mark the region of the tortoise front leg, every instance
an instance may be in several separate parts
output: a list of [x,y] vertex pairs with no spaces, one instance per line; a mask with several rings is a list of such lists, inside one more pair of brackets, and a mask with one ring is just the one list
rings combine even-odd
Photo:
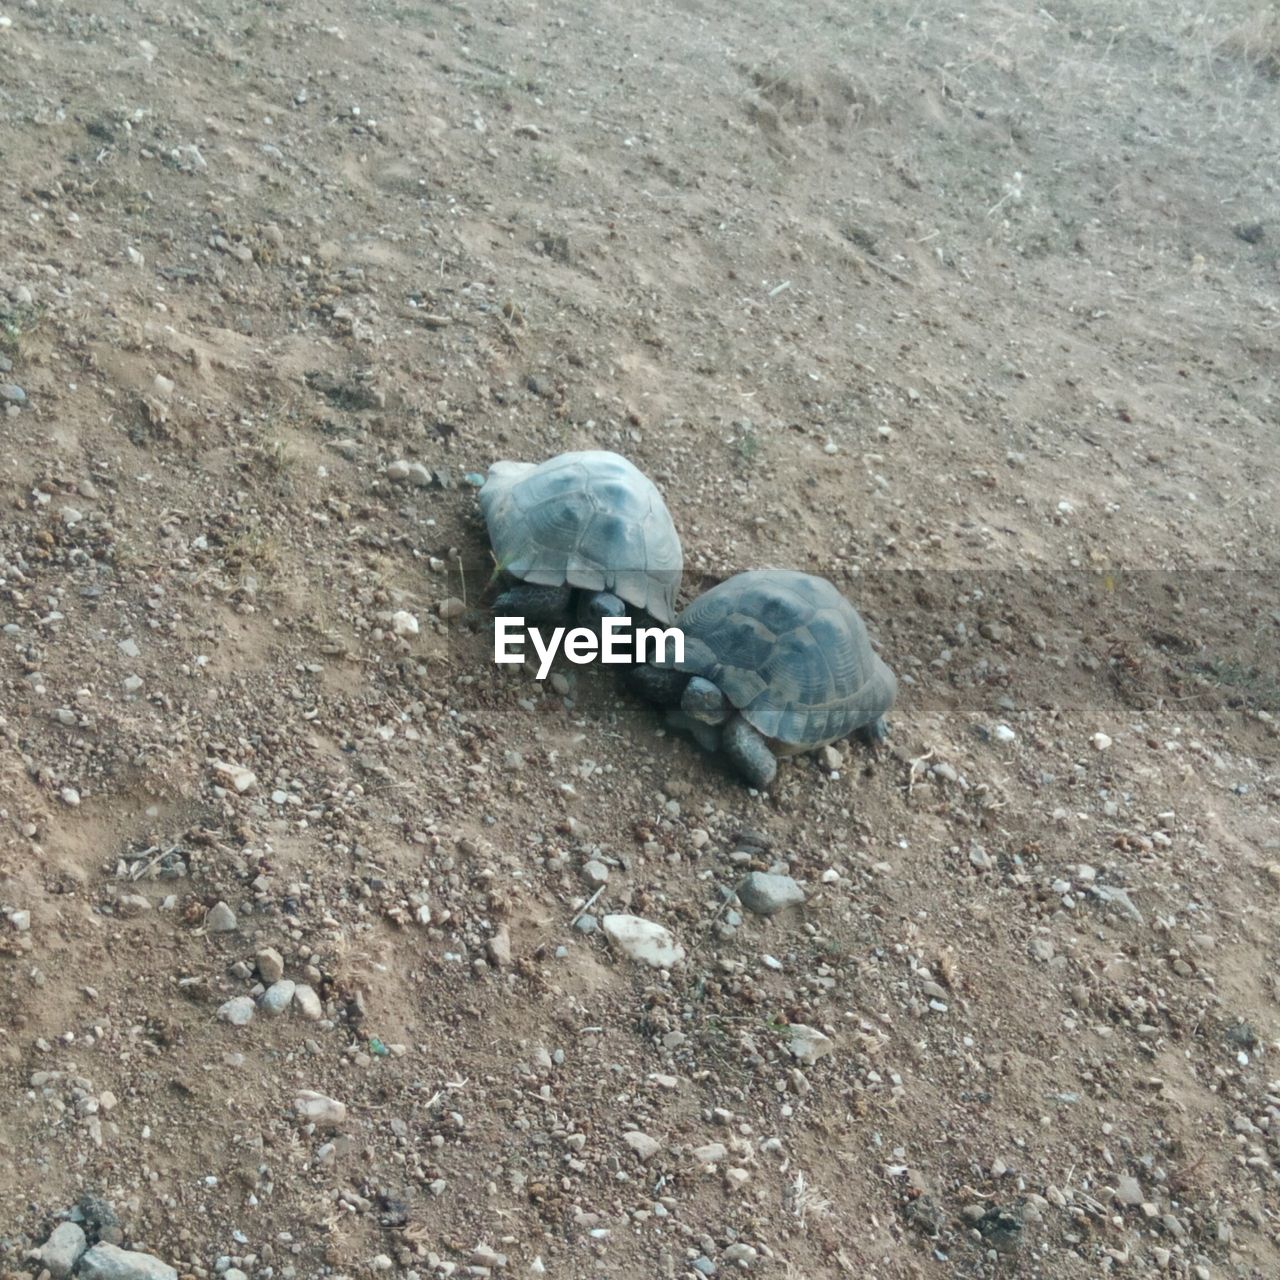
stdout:
[[854,736],[861,742],[873,750],[886,740],[889,734],[889,728],[887,720],[882,716],[874,721],[862,726],[854,732]]
[[624,676],[626,683],[635,693],[649,702],[666,707],[678,706],[685,688],[690,678],[688,674],[672,669],[657,668],[646,664],[627,667]]
[[722,730],[722,747],[734,767],[752,787],[762,791],[766,790],[776,778],[777,760],[763,736],[740,715],[736,715]]

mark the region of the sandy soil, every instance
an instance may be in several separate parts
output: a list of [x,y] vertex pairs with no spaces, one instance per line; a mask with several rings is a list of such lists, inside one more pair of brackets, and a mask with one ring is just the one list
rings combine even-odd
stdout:
[[[0,12],[0,1253],[8,1280],[43,1274],[32,1253],[63,1218],[199,1277],[479,1276],[1260,1276],[1280,1275],[1280,820],[1277,517],[1280,339],[1280,16],[1266,3],[845,4],[207,3],[171,7],[11,0]],[[782,565],[828,574],[854,599],[902,683],[889,751],[787,763],[771,796],[754,796],[598,670],[495,671],[486,616],[487,547],[468,474],[581,446],[622,450],[662,486],[685,543],[686,597],[725,572]],[[670,972],[639,968],[575,922],[602,874],[597,914],[628,911],[667,926],[688,952]],[[723,896],[751,869],[790,873],[808,900],[769,920],[727,906]],[[231,1023],[279,973],[311,994]],[[817,1061],[795,1057],[796,1024],[822,1032]]]

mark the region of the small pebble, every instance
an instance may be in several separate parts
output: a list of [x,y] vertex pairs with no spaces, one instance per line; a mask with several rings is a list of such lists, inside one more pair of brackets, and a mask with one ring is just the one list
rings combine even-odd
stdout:
[[507,925],[503,924],[498,926],[494,934],[487,943],[487,952],[490,962],[500,969],[511,966],[512,960],[512,947],[510,933]]
[[602,886],[609,880],[609,867],[598,859],[591,859],[582,866],[582,875],[587,884],[594,888]]
[[323,1015],[323,1007],[319,997],[314,988],[306,984],[298,984],[294,991],[294,1002],[303,1016],[311,1020],[319,1020]]
[[231,932],[237,928],[237,918],[234,912],[225,902],[220,901],[208,911],[205,920],[206,932],[213,933]]
[[256,960],[257,970],[264,983],[269,986],[277,982],[283,977],[284,969],[283,959],[278,951],[273,948],[265,948],[257,953]]

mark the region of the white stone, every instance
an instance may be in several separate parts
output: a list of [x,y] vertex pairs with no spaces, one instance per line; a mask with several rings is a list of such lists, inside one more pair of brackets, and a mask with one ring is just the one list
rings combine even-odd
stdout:
[[298,984],[295,988],[293,999],[295,1004],[303,1016],[311,1020],[319,1020],[323,1014],[323,1008],[319,996],[311,986],[306,984]]
[[215,761],[213,766],[216,772],[238,793],[244,793],[254,786],[257,776],[248,768],[237,764],[220,761]]
[[218,1018],[229,1023],[234,1026],[245,1026],[253,1019],[255,1008],[254,1000],[248,996],[239,996],[225,1002],[218,1010]]
[[1139,1206],[1145,1198],[1143,1191],[1137,1179],[1130,1175],[1121,1175],[1118,1180],[1115,1192],[1115,1198],[1120,1204],[1128,1206]]
[[337,1127],[346,1121],[346,1106],[342,1103],[312,1090],[301,1090],[295,1098],[294,1107],[300,1117],[321,1127]]
[[420,628],[419,621],[413,614],[407,611],[401,610],[395,612],[392,617],[392,629],[397,636],[406,637],[418,636]]
[[1105,733],[1101,732],[1096,732],[1091,739],[1091,744],[1096,751],[1101,752],[1106,751],[1112,744],[1112,738]]
[[639,917],[623,914],[613,914],[602,917],[601,926],[611,943],[631,959],[658,968],[669,968],[680,962],[685,956],[684,948],[677,943],[671,933],[662,926]]
[[821,1031],[803,1024],[792,1024],[786,1030],[787,1041],[786,1046],[789,1052],[801,1063],[811,1065],[834,1051],[834,1042]]

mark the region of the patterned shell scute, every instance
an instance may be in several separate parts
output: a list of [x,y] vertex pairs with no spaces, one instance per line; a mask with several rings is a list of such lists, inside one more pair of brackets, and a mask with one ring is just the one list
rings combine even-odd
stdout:
[[655,485],[627,459],[606,450],[564,453],[541,464],[499,462],[492,465],[478,497],[499,566],[516,578],[533,584],[558,586],[564,583],[586,591],[611,590],[629,604],[666,624],[673,622],[683,563],[679,539],[665,502]]
[[767,738],[801,749],[835,741],[878,719],[890,708],[896,695],[897,679],[871,646],[864,622],[850,603],[825,579],[797,572],[765,570],[741,573],[704,593],[685,610],[678,622],[685,635],[685,654],[679,668],[714,682],[747,721]]

